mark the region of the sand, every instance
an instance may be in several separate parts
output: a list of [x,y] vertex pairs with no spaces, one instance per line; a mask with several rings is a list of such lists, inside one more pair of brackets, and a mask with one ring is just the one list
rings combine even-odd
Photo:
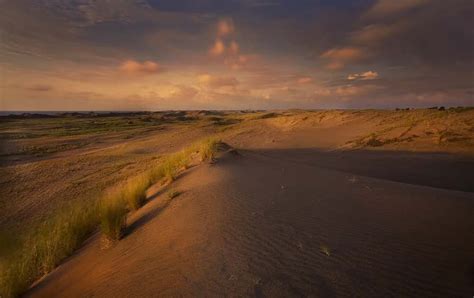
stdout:
[[[429,110],[403,111],[342,111],[208,112],[173,113],[168,123],[152,128],[145,126],[138,136],[127,130],[113,134],[73,136],[88,145],[40,156],[10,155],[0,170],[9,174],[1,176],[0,224],[4,227],[20,229],[40,220],[69,200],[91,199],[96,192],[150,167],[160,156],[177,151],[194,141],[209,135],[217,135],[241,154],[222,153],[216,163],[199,165],[188,170],[167,188],[156,185],[149,190],[149,201],[144,207],[129,216],[126,237],[105,250],[99,233],[92,236],[84,246],[52,272],[36,283],[25,295],[33,297],[112,297],[175,296],[332,297],[386,297],[471,297],[474,291],[474,109],[445,111]],[[31,144],[45,144],[51,140],[60,145],[65,139],[49,137],[9,140],[6,149]],[[183,193],[171,200],[166,194],[170,187]],[[179,116],[195,120],[181,122]],[[159,119],[169,116],[161,112]]]
[[[474,253],[474,194],[466,192],[398,182],[388,179],[371,178],[340,170],[317,166],[318,156],[313,160],[311,154],[300,155],[297,160],[288,151],[275,157],[274,152],[241,151],[241,156],[225,155],[215,164],[198,166],[185,173],[173,187],[184,193],[171,201],[161,192],[132,218],[130,234],[107,250],[100,249],[100,240],[97,235],[79,252],[33,288],[27,295],[34,297],[68,297],[211,296],[297,297],[302,296],[344,297],[351,296],[374,297],[389,296],[446,297],[469,296],[474,291],[472,257]],[[437,158],[426,156],[436,165]],[[428,168],[424,175],[433,175]],[[391,171],[390,163],[385,170]]]

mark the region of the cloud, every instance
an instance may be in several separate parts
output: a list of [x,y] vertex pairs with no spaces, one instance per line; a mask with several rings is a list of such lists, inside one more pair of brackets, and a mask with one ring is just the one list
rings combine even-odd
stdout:
[[233,69],[234,70],[241,70],[243,69],[248,70],[260,67],[262,66],[258,64],[261,62],[258,55],[252,54],[248,54],[244,55],[232,55],[224,60],[225,65],[226,65]]
[[314,94],[317,96],[325,97],[326,96],[330,96],[332,93],[331,89],[323,87],[319,87],[314,90]]
[[243,68],[247,65],[250,60],[254,60],[255,55],[245,54],[241,54],[241,48],[239,44],[233,36],[232,36],[235,30],[235,27],[232,19],[220,19],[217,24],[217,29],[216,38],[214,44],[209,48],[208,53],[213,56],[223,59],[220,61],[234,70],[239,70]]
[[335,90],[335,94],[336,94],[343,97],[354,97],[366,95],[376,90],[381,89],[381,87],[380,86],[372,85],[363,85],[359,86],[353,85],[347,85],[345,86],[341,86],[336,88]]
[[215,76],[207,74],[203,74],[198,76],[198,82],[202,85],[211,88],[233,87],[235,87],[239,84],[238,80],[234,77],[230,76]]
[[37,84],[37,85],[29,86],[25,89],[32,91],[43,92],[45,92],[53,90],[53,87],[49,85]]
[[209,53],[212,55],[217,56],[219,56],[225,53],[226,48],[224,43],[223,41],[218,39],[219,40],[216,40],[213,46],[209,49]]
[[332,59],[336,60],[345,61],[352,61],[361,59],[364,55],[363,51],[359,48],[351,47],[347,47],[343,48],[336,48],[329,50],[321,55],[322,58]]
[[236,55],[239,53],[240,47],[238,43],[234,40],[229,41],[227,37],[233,34],[235,29],[234,24],[232,19],[228,18],[226,19],[222,19],[218,21],[217,26],[216,40],[212,46],[209,50],[209,54],[216,56],[220,56],[225,54],[232,55]]
[[365,16],[370,17],[380,18],[404,12],[426,4],[432,0],[378,0],[371,8]]
[[301,77],[297,79],[297,83],[300,84],[307,84],[312,82],[314,80],[310,77],[306,77],[308,76],[304,77]]
[[162,69],[158,63],[151,61],[145,61],[142,63],[138,62],[140,61],[130,60],[126,60],[128,61],[125,61],[120,65],[119,70],[125,73],[130,74],[136,75],[139,74],[143,75],[144,74],[154,74],[160,72]]
[[226,18],[228,19],[222,19],[218,21],[217,26],[217,36],[222,37],[224,37],[233,34],[235,29],[233,20],[230,18]]
[[365,27],[352,33],[351,34],[351,40],[355,43],[363,45],[380,43],[389,38],[401,32],[406,28],[406,24],[399,22],[399,23],[387,25],[388,24],[372,24]]
[[237,55],[239,52],[239,44],[235,41],[231,41],[229,48],[229,53],[233,55]]
[[346,78],[349,80],[373,80],[377,78],[378,77],[378,73],[373,71],[367,71],[367,72],[356,74],[351,74]]
[[330,63],[326,65],[328,69],[335,70],[342,69],[348,63],[356,62],[361,60],[367,57],[367,53],[360,48],[356,47],[344,47],[342,48],[334,48],[327,51],[323,53],[320,57],[324,59],[330,60]]
[[199,90],[195,88],[190,86],[180,85],[176,85],[174,89],[170,92],[169,97],[171,99],[185,100],[189,100],[195,97],[199,92]]

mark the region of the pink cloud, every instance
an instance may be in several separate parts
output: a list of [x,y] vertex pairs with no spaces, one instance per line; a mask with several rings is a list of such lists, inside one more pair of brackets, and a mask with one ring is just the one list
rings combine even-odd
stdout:
[[126,60],[128,61],[125,61],[120,65],[119,70],[125,73],[130,74],[152,74],[160,72],[162,70],[158,63],[151,61],[145,61],[142,63],[138,62],[140,61],[130,60]]
[[335,48],[327,51],[321,55],[322,58],[338,60],[343,61],[351,61],[358,60],[364,57],[365,55],[362,49],[354,47],[345,47],[343,48]]
[[314,80],[310,77],[300,77],[302,78],[298,78],[297,83],[300,84],[307,84],[312,82]]
[[239,52],[239,45],[236,41],[232,41],[230,44],[229,49],[230,54],[235,55],[237,55]]
[[378,73],[374,71],[367,71],[367,72],[356,74],[351,74],[346,78],[349,80],[373,80],[377,78],[378,77]]
[[220,19],[217,25],[217,35],[221,37],[224,37],[229,35],[233,33],[235,29],[234,26],[233,20],[231,19]]
[[354,47],[344,47],[342,48],[334,48],[327,51],[320,56],[321,58],[325,59],[330,60],[326,67],[332,70],[338,70],[344,68],[346,64],[359,61],[367,57],[367,53],[360,48]]
[[199,83],[207,87],[214,88],[231,87],[235,87],[239,84],[238,80],[234,77],[230,76],[216,76],[207,74],[203,74],[198,76],[198,79]]
[[373,24],[365,27],[360,30],[356,31],[351,34],[351,39],[354,43],[363,44],[374,44],[379,43],[401,32],[405,29],[406,25],[405,23],[397,23],[392,25],[378,24]]
[[25,89],[32,91],[45,92],[53,90],[53,87],[49,85],[39,84],[36,85],[30,86]]
[[226,48],[224,43],[223,42],[223,41],[218,39],[218,40],[215,41],[214,45],[210,48],[209,52],[210,54],[215,56],[219,56],[223,54],[224,54]]

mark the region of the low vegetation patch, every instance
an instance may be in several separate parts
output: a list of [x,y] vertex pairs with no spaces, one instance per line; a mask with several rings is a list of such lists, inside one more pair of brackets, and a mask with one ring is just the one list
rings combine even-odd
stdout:
[[99,204],[100,206],[99,215],[100,213],[100,224],[101,230],[104,236],[108,238],[110,241],[114,241],[118,240],[122,237],[123,231],[126,225],[127,207],[127,203],[125,197],[125,191],[119,188],[112,190],[108,191],[106,195],[102,198]]
[[211,138],[204,141],[199,145],[198,152],[199,152],[201,157],[201,161],[212,161],[215,157],[216,151],[217,153],[218,146],[220,142],[216,139]]
[[24,240],[21,246],[6,260],[0,273],[0,296],[5,297],[15,297],[28,288],[36,279],[49,272],[59,264],[59,262],[68,256],[96,229],[98,222],[97,204],[84,206],[84,204],[76,203],[75,204],[62,208],[60,212],[53,216],[38,227],[32,230]]
[[[159,160],[157,166],[152,170],[130,179],[125,183],[108,190],[93,204],[86,203],[82,201],[60,209],[57,213],[38,227],[33,229],[24,240],[20,241],[18,249],[8,249],[13,252],[0,263],[0,297],[16,297],[26,290],[33,282],[56,267],[62,260],[72,254],[99,226],[102,234],[112,241],[118,240],[122,237],[126,222],[126,218],[129,211],[139,209],[145,202],[147,189],[153,184],[161,180],[171,181],[175,179],[179,173],[189,167],[195,158],[201,161],[213,161],[220,141],[214,138],[210,138],[194,144],[179,152],[170,155]],[[178,196],[180,192],[173,190],[167,194],[171,198]]]
[[136,210],[140,208],[144,204],[146,197],[146,192],[149,187],[151,183],[149,175],[142,174],[127,181],[127,182],[121,191],[123,193],[124,201],[126,201],[130,210]]
[[182,193],[176,190],[173,189],[169,191],[167,195],[168,195],[168,198],[172,199],[180,195]]

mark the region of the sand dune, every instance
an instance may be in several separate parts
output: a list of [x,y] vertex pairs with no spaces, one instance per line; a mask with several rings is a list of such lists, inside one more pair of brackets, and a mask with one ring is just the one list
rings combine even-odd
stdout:
[[[224,155],[214,164],[198,166],[184,173],[172,186],[184,193],[170,201],[158,187],[150,192],[154,199],[130,218],[130,226],[127,236],[112,247],[104,250],[97,235],[83,248],[26,294],[33,297],[80,297],[89,296],[112,297],[149,296],[246,296],[269,297],[310,296],[336,297],[345,296],[437,296],[441,297],[470,296],[474,291],[474,233],[474,194],[465,191],[466,182],[441,185],[444,189],[423,183],[423,177],[433,177],[432,167],[417,167],[416,179],[391,179],[410,174],[410,169],[397,167],[397,162],[384,164],[385,171],[395,175],[360,176],[362,170],[353,170],[345,158],[333,158],[329,164],[320,165],[321,156],[307,152],[242,150],[241,156]],[[456,164],[444,161],[435,156],[425,156],[434,167],[457,173]],[[354,156],[361,163],[371,164],[371,154]]]
[[[92,203],[104,189],[152,168],[166,156],[208,136],[217,136],[240,152],[240,156],[223,154],[215,164],[204,164],[190,169],[164,190],[158,184],[149,190],[149,202],[142,208],[129,215],[126,236],[106,250],[98,232],[84,246],[55,270],[36,283],[25,295],[35,297],[228,296],[284,297],[293,296],[405,296],[471,296],[474,291],[474,184],[474,110],[465,107],[446,110],[379,111],[375,110],[352,111],[162,112],[111,117],[85,116],[42,120],[25,118],[9,120],[3,124],[0,134],[9,138],[1,149],[0,184],[0,238],[4,229],[14,236],[27,234],[38,224],[71,202]],[[171,188],[183,193],[170,200],[167,193]]]

